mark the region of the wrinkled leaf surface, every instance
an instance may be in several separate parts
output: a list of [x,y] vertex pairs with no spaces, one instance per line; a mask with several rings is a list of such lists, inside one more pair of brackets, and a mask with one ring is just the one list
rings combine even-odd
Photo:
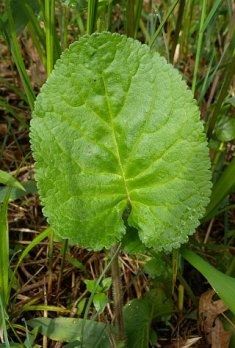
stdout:
[[148,47],[134,40],[117,34],[103,33],[82,37],[63,53],[37,99],[31,125],[31,138],[33,153],[36,162],[36,177],[45,215],[57,234],[85,247],[98,250],[104,247],[108,248],[121,239],[125,233],[124,220],[138,231],[141,240],[144,244],[157,250],[171,250],[187,240],[188,234],[192,234],[204,213],[210,190],[210,181],[208,151],[199,112],[191,93],[182,80],[178,72],[156,53],[152,53]]

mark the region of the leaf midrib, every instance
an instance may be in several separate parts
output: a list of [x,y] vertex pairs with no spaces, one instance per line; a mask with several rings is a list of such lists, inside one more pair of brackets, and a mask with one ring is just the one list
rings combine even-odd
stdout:
[[120,152],[116,136],[115,131],[115,129],[113,119],[113,114],[111,104],[109,99],[109,95],[106,86],[104,76],[102,73],[101,75],[104,87],[105,95],[107,103],[109,114],[111,125],[112,134],[116,151],[117,158],[121,176],[122,176],[125,189],[127,196],[128,201],[131,205],[131,200],[128,189],[124,171],[121,160]]

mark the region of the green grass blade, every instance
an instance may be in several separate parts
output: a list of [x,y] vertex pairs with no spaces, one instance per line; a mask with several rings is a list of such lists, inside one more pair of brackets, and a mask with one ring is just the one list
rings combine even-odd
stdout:
[[111,31],[112,17],[112,16],[113,0],[108,0],[107,11],[107,22],[106,29],[107,31]]
[[10,198],[11,187],[9,187],[7,191],[3,202],[0,207],[0,295],[2,302],[3,308],[5,308],[7,304],[8,292],[9,288],[8,283],[9,285],[9,245],[8,226],[8,222],[7,215],[9,196]]
[[170,15],[171,15],[179,1],[180,0],[174,0],[171,6],[170,6],[168,11],[164,17],[158,28],[152,37],[150,41],[150,46],[152,49],[152,45],[153,46],[156,39],[164,26]]
[[185,11],[184,21],[183,21],[181,33],[179,40],[180,46],[180,57],[186,61],[187,61],[188,53],[188,52],[190,48],[190,39],[192,28],[192,22],[194,10],[195,2],[195,0],[191,0],[193,1],[188,1],[186,2]]
[[6,342],[5,343],[5,347],[7,348],[11,347],[9,343],[7,331],[7,324],[6,326],[7,315],[4,306],[1,296],[0,297],[0,341]]
[[130,37],[134,37],[135,25],[134,19],[135,15],[135,0],[128,0],[127,2],[126,19],[126,35]]
[[0,76],[0,83],[6,88],[14,92],[21,100],[26,102],[27,104],[27,98],[23,92],[22,93],[21,89],[8,82],[5,77]]
[[45,17],[46,37],[46,47],[47,71],[47,75],[49,76],[53,68],[54,64],[54,35],[55,15],[55,0],[45,0]]
[[92,34],[95,30],[97,15],[98,4],[98,0],[88,0],[88,5],[87,22],[87,34]]
[[83,342],[83,338],[85,330],[85,325],[87,321],[88,316],[93,299],[96,292],[107,271],[110,269],[113,262],[113,261],[118,254],[121,248],[121,242],[112,256],[110,260],[100,275],[89,298],[88,303],[87,303],[83,319],[84,319],[81,329],[81,343]]
[[25,191],[25,189],[21,184],[20,182],[19,182],[12,176],[8,173],[4,171],[0,170],[0,183],[1,183],[8,186],[13,187],[19,188],[20,189],[24,191]]
[[179,35],[182,24],[183,16],[185,5],[185,0],[180,0],[179,9],[177,19],[175,32],[173,37],[171,50],[170,55],[170,62],[173,62],[174,57],[175,53],[175,50],[179,39]]
[[[10,114],[19,122],[21,127],[27,129],[28,127],[27,123],[25,122],[25,118],[17,114],[19,113],[16,112],[16,108],[15,108],[7,102],[6,98],[4,98],[0,96],[0,108],[3,108],[5,113],[7,113],[6,112]],[[27,104],[27,99],[26,102]]]
[[[9,284],[9,288],[10,290],[14,280],[14,277],[20,265],[24,258],[26,258],[31,250],[36,246],[44,239],[50,236],[50,235],[52,231],[51,227],[49,227],[33,239],[29,245],[24,249],[14,269],[10,278]],[[9,298],[9,294],[8,292],[8,296]]]
[[10,1],[11,0],[7,0],[6,5],[10,32],[9,37],[6,35],[11,52],[22,82],[27,98],[31,110],[33,110],[34,103],[35,97],[31,83],[26,71],[21,52],[17,39],[11,10]]
[[202,30],[204,32],[217,12],[217,11],[222,4],[223,2],[223,0],[216,0],[213,5],[213,6],[208,15],[204,23]]
[[215,184],[212,190],[212,193],[210,202],[207,208],[207,211],[203,221],[206,221],[213,217],[216,211],[216,210],[224,199],[231,191],[235,184],[235,156],[233,159],[224,171],[218,180]]
[[[207,68],[207,72],[203,82],[202,86],[200,90],[200,94],[198,98],[198,103],[200,104],[202,101],[207,91],[208,87],[211,83],[214,73],[215,75],[215,70],[212,74],[212,65],[214,61],[215,57],[213,52],[209,64]],[[216,69],[215,69],[216,71],[218,70]]]
[[235,315],[235,279],[219,271],[212,266],[192,251],[184,248],[181,252],[182,256],[194,267],[205,277],[216,292],[219,296]]
[[229,63],[227,63],[224,73],[224,79],[217,98],[215,104],[211,113],[208,120],[207,127],[207,133],[209,139],[212,136],[216,122],[217,118],[219,114],[224,101],[228,93],[228,90],[233,78],[235,71],[235,55],[233,55]]
[[33,11],[31,6],[26,2],[27,3],[22,2],[22,6],[24,6],[24,10],[27,15],[27,17],[32,26],[33,29],[37,37],[37,38],[44,50],[46,49],[46,41],[45,34],[43,30],[40,26],[39,22]]
[[135,12],[135,16],[134,31],[134,38],[138,37],[137,36],[139,25],[140,20],[142,11],[143,4],[143,0],[137,0],[136,8]]
[[68,6],[65,5],[61,2],[59,2],[59,10],[60,8],[59,15],[59,19],[58,17],[59,23],[60,35],[60,39],[62,50],[64,50],[68,45],[68,27],[69,15],[69,11]]
[[194,68],[193,78],[192,85],[192,91],[193,95],[195,94],[197,79],[199,65],[202,47],[203,33],[204,33],[203,28],[205,22],[206,16],[206,14],[207,0],[203,0],[202,7],[202,11],[200,21],[199,31],[197,43],[196,56]]

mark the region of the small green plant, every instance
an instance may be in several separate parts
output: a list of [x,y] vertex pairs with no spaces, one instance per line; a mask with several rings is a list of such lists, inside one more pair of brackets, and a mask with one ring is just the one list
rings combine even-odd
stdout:
[[[137,232],[142,243],[156,251],[170,251],[187,241],[188,235],[193,233],[205,211],[209,198],[211,184],[210,179],[208,150],[198,109],[192,95],[176,71],[162,58],[156,53],[152,53],[148,47],[121,35],[105,32],[83,37],[64,52],[37,98],[31,124],[31,142],[36,165],[36,177],[45,215],[58,236],[69,239],[71,243],[80,245],[93,250],[112,249],[113,255],[117,249],[116,244],[122,240],[128,226],[132,227],[133,237]],[[114,299],[116,306],[120,306],[118,263],[116,258],[112,270],[114,285]],[[122,309],[117,310],[118,335],[119,339],[124,339]]]

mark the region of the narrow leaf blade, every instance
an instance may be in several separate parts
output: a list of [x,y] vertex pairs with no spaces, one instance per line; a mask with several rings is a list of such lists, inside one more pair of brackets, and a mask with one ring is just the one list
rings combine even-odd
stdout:
[[192,251],[184,248],[181,252],[182,256],[198,270],[208,281],[217,293],[235,315],[235,279],[219,271],[212,266]]

